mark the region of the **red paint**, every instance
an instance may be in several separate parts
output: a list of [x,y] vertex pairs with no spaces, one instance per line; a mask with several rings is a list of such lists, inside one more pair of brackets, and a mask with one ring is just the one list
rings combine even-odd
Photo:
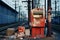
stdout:
[[[44,11],[38,8],[37,9],[33,9],[31,10],[31,14],[30,15],[31,26],[35,27],[33,26],[44,27],[45,26],[45,18],[39,18],[38,20],[36,18],[34,18],[34,12],[39,12],[39,10]],[[40,22],[40,23],[36,24],[35,23]],[[37,9],[39,9],[38,11]],[[36,10],[37,10],[37,11]],[[42,14],[43,14],[43,13]]]
[[20,33],[21,32],[25,32],[25,27],[21,26],[18,27],[18,32]]
[[45,26],[45,19],[43,18],[41,19],[40,20],[40,26],[43,27]]
[[32,26],[32,30],[31,34],[32,32],[32,37],[38,37],[36,36],[43,38],[44,38],[44,28],[36,27],[37,28],[33,27]]

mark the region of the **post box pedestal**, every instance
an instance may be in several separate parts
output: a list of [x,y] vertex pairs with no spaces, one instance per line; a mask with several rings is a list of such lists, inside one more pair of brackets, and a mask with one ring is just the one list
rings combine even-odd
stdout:
[[36,37],[44,38],[45,37],[44,34],[44,27],[32,27],[32,31],[30,32],[32,32],[32,36],[33,38]]

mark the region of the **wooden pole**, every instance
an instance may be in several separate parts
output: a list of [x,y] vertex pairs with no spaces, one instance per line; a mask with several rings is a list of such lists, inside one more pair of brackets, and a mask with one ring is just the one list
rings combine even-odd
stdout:
[[47,10],[48,10],[47,16],[48,22],[47,23],[48,29],[47,36],[51,36],[51,0],[47,0],[47,8],[48,6]]

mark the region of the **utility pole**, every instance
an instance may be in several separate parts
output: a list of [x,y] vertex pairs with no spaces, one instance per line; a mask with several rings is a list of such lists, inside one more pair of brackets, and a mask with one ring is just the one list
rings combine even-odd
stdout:
[[55,15],[56,17],[56,12],[57,6],[56,8],[57,4],[56,0],[55,1]]
[[39,3],[40,5],[40,0],[38,0],[38,8],[40,8],[40,6]]
[[[12,1],[16,4],[14,4],[16,12],[17,10],[16,11],[17,8],[17,2],[19,2],[19,0],[17,1],[18,0],[14,0]],[[16,14],[15,16],[15,23],[16,21]]]
[[18,0],[13,0],[15,8],[16,11],[17,7],[17,2],[20,0],[16,1]]
[[59,14],[59,5],[58,7],[58,16]]
[[[30,2],[32,1],[29,0],[27,1],[21,1],[23,2],[27,2],[28,4],[28,25],[30,21],[30,8],[31,10]],[[30,28],[30,25],[29,26]]]
[[19,21],[18,19],[19,22],[19,26],[20,24],[20,5],[19,8]]
[[16,0],[15,1],[15,11],[16,9]]
[[35,8],[40,8],[40,0],[32,0],[32,9]]
[[59,13],[59,5],[58,8],[58,25],[59,23],[59,18],[60,20]]
[[33,1],[35,0],[32,0],[32,9],[34,8],[34,4],[33,6],[34,2]]
[[[16,9],[16,0],[15,1],[15,11]],[[16,21],[16,14],[15,16],[15,23]]]
[[[31,10],[30,2],[32,1],[28,0],[28,25],[30,22],[30,8]],[[30,24],[29,27],[30,29]]]
[[48,20],[47,24],[48,28],[47,26],[48,29],[47,36],[49,36],[50,38],[51,34],[51,9],[52,11],[51,4],[51,0],[47,0],[47,12],[48,10],[47,16],[47,20]]
[[[28,1],[23,1],[23,2],[27,2],[28,3],[28,24],[29,26],[28,29],[31,29],[31,27],[30,27],[30,9],[31,9],[30,2],[33,2],[29,0]],[[31,30],[30,30],[30,34],[31,34]],[[32,5],[33,6],[33,5]],[[33,8],[33,7],[32,7]]]
[[46,0],[45,1],[45,19],[47,15],[46,14]]

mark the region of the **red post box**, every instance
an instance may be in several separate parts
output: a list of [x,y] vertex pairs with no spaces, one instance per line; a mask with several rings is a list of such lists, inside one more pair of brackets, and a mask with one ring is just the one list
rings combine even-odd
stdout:
[[31,12],[31,24],[32,30],[31,28],[32,32],[32,37],[36,37],[39,36],[40,37],[44,37],[44,33],[45,21],[45,17],[43,15],[43,9],[40,9],[39,7],[39,11],[36,7],[35,9],[32,9]]

